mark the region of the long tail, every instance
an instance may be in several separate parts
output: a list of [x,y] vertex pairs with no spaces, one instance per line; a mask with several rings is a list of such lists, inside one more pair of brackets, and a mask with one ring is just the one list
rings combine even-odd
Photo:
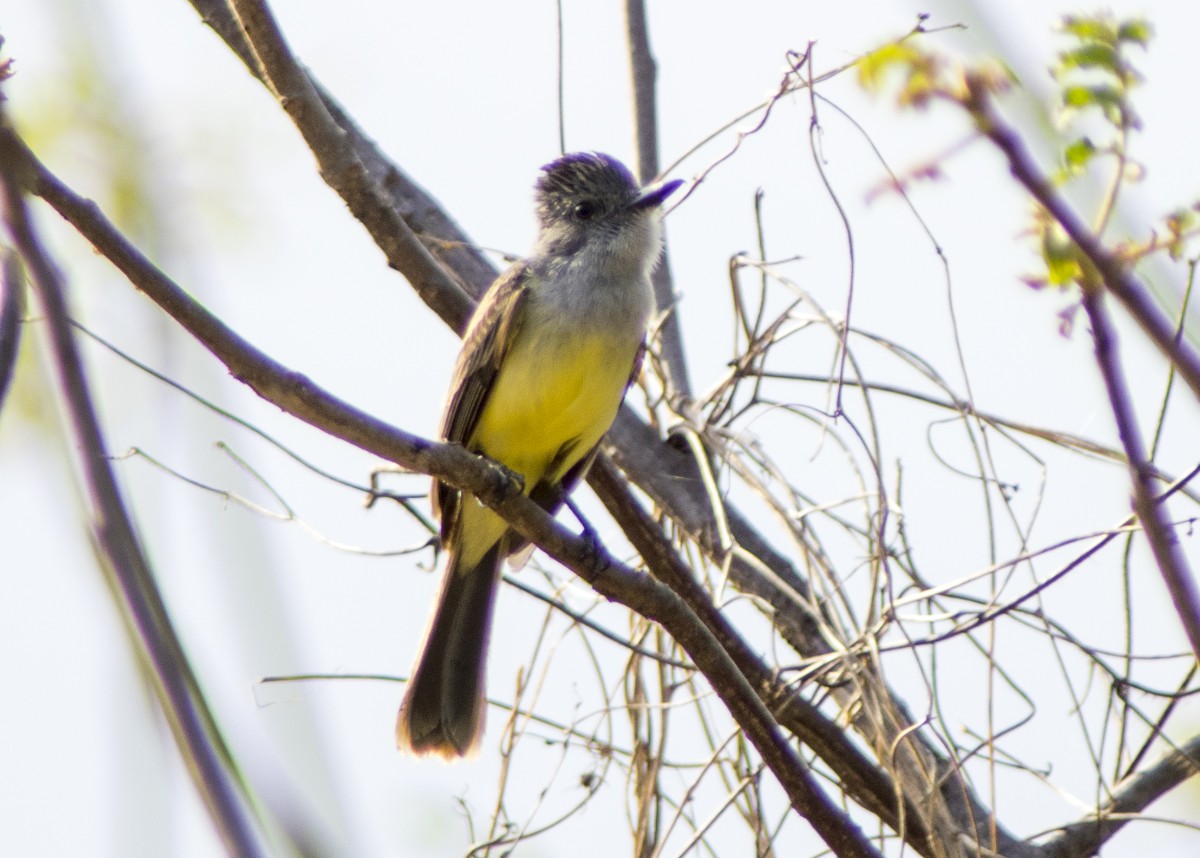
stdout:
[[399,750],[419,756],[434,755],[449,759],[470,755],[476,750],[484,730],[487,647],[503,558],[502,539],[471,568],[463,568],[457,556],[449,557],[436,608],[401,704],[396,727],[396,740]]

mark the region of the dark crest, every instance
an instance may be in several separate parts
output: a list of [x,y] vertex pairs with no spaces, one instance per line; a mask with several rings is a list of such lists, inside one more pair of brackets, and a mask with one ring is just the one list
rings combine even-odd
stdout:
[[592,152],[588,153],[571,153],[543,167],[543,174],[536,183],[537,216],[543,225],[553,220],[576,217],[582,212],[600,215],[633,199],[639,191],[638,183],[628,168],[616,159],[606,154]]

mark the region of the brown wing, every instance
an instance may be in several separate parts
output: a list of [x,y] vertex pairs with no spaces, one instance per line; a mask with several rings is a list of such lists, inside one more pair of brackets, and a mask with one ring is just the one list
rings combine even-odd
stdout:
[[[466,445],[472,434],[488,398],[506,350],[513,342],[521,320],[521,308],[526,295],[530,276],[527,266],[522,262],[514,265],[498,278],[485,294],[469,325],[458,357],[448,398],[443,412],[440,434],[444,441]],[[434,513],[441,515],[441,532],[443,543],[447,540],[457,519],[459,492],[435,480],[433,495]]]

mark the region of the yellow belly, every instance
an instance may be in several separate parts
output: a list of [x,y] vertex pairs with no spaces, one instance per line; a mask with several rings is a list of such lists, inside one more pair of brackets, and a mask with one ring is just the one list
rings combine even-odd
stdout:
[[598,442],[611,424],[624,392],[637,349],[637,342],[616,342],[594,334],[577,336],[567,342],[548,344],[545,339],[533,338],[519,344],[506,357],[468,446],[502,463],[525,476],[527,491],[542,479],[557,480]]
[[[507,355],[473,433],[466,446],[493,459],[523,475],[527,495],[540,481],[556,482],[598,443],[610,426],[620,405],[640,341],[617,342],[594,335],[581,335],[561,343],[548,344],[535,338],[519,344]],[[460,553],[461,567],[471,569],[508,529],[505,521],[468,494],[462,498],[456,550]]]

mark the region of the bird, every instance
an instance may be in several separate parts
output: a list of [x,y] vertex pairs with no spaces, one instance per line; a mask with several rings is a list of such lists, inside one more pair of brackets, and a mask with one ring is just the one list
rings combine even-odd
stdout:
[[[500,463],[522,477],[524,493],[552,514],[585,474],[641,365],[647,328],[656,306],[650,277],[663,252],[662,204],[683,183],[676,179],[642,187],[623,163],[598,151],[567,154],[542,167],[533,192],[539,232],[531,253],[501,274],[484,294],[467,327],[442,415],[440,438]],[[434,512],[440,516],[440,540],[447,556],[438,596],[402,700],[396,724],[396,743],[403,753],[452,760],[476,754],[485,728],[487,648],[504,560],[528,547],[525,540],[475,497],[435,480],[432,493]]]

